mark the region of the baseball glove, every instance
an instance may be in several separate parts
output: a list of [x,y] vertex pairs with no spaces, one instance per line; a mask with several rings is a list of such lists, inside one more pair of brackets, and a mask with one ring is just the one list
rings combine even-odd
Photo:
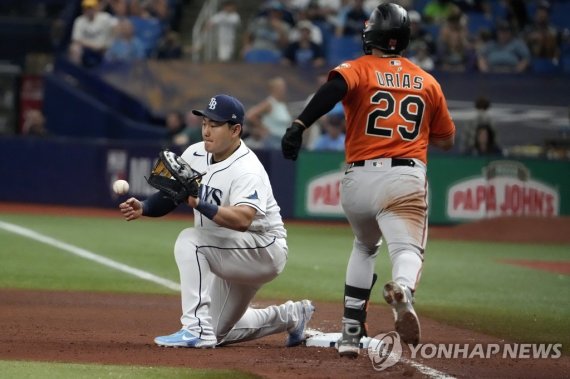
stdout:
[[149,178],[145,178],[149,184],[160,191],[173,200],[176,205],[187,201],[189,196],[198,197],[199,195],[200,180],[204,174],[199,173],[193,170],[190,165],[174,153],[168,150],[164,150],[159,153],[159,158],[150,174]]

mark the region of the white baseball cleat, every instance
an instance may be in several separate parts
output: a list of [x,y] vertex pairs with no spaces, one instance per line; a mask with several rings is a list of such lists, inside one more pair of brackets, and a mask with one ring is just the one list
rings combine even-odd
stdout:
[[310,300],[301,300],[303,301],[295,302],[295,306],[299,307],[299,319],[295,327],[287,331],[289,334],[286,343],[286,347],[291,347],[299,345],[307,339],[306,333],[305,333],[307,325],[309,322],[315,310],[315,308]]
[[395,318],[395,329],[405,343],[415,345],[419,343],[421,335],[420,323],[416,313],[413,307],[413,298],[411,290],[407,287],[399,284],[391,280],[390,282],[386,283],[383,290],[383,295],[386,302],[392,306]]

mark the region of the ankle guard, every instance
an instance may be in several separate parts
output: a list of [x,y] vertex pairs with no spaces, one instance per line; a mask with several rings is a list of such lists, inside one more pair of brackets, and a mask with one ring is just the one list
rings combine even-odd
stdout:
[[[367,326],[366,322],[368,306],[371,293],[371,291],[377,279],[377,274],[374,274],[372,283],[369,289],[355,287],[345,284],[344,299],[345,297],[344,318],[356,321],[361,324],[362,330],[362,336],[367,336]],[[363,301],[362,302],[362,305],[356,308],[347,307],[347,298],[351,298]]]

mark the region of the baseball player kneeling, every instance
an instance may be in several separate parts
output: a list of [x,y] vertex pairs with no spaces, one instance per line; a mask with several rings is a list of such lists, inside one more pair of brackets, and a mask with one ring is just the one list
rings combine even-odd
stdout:
[[160,190],[142,202],[132,197],[118,206],[127,221],[135,220],[142,216],[157,217],[165,215],[184,202],[194,209],[194,227],[182,230],[175,243],[174,252],[180,275],[182,313],[181,320],[182,328],[173,334],[157,337],[153,340],[159,346],[207,348],[254,339],[281,332],[288,332],[286,346],[300,345],[305,339],[305,329],[315,309],[309,300],[291,301],[261,309],[250,308],[250,303],[261,286],[277,277],[286,265],[288,251],[285,228],[266,171],[256,156],[241,139],[243,129],[244,109],[240,101],[228,95],[213,96],[204,110],[193,110],[194,114],[202,116],[202,142],[189,146],[180,157],[169,151],[161,152],[159,160],[148,181]]

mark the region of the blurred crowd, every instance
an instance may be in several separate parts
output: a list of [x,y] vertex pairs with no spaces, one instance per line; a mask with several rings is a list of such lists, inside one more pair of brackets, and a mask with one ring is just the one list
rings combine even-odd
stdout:
[[[559,0],[411,0],[393,0],[408,10],[412,29],[411,42],[405,55],[426,70],[498,72],[515,73],[570,69],[570,2]],[[221,1],[218,11],[206,22],[202,32],[215,34],[216,60],[223,62],[239,60],[250,62],[271,62],[308,68],[333,66],[360,51],[362,29],[372,9],[379,4],[379,0],[268,0],[263,2],[258,12],[243,23],[238,1]],[[82,13],[74,20],[69,49],[70,58],[87,66],[94,66],[103,62],[130,61],[149,58],[165,59],[180,58],[184,55],[179,28],[181,4],[175,0],[81,0]],[[203,46],[192,46],[197,50]]]
[[[566,18],[557,17],[558,26],[551,19],[553,8],[564,9],[565,2],[540,0],[393,0],[408,10],[411,27],[411,41],[405,55],[427,71],[518,73],[557,69],[564,62],[570,62],[570,38],[568,30],[562,27],[570,18],[570,6]],[[361,54],[361,31],[370,13],[378,4],[379,0],[269,0],[262,2],[258,11],[244,23],[239,1],[220,1],[219,9],[207,20],[201,32],[205,34],[212,33],[217,61],[269,62],[303,69],[328,68]],[[82,13],[74,20],[68,54],[75,62],[91,67],[104,63],[125,62],[151,58],[174,59],[183,57],[175,5],[167,0],[81,0]],[[247,112],[244,138],[252,148],[279,149],[280,138],[293,120],[288,107],[287,84],[283,78],[278,77],[268,80],[266,95]],[[345,125],[342,105],[338,103],[335,109],[318,121],[304,140],[304,149],[338,151],[344,150]],[[487,120],[482,122],[479,117],[490,105],[486,99],[476,99],[478,118],[463,132],[462,153],[475,155],[500,154],[495,127]],[[169,130],[170,142],[180,146],[200,139],[199,122],[174,109],[165,116],[164,126]]]
[[[411,43],[405,55],[426,70],[500,72],[516,73],[530,71],[556,70],[561,68],[562,61],[570,67],[570,2],[558,0],[530,0],[393,0],[408,10],[412,28]],[[352,58],[351,54],[360,49],[362,28],[373,8],[378,5],[379,0],[281,0],[271,0],[263,3],[259,12],[246,27],[238,59],[249,61],[278,61],[287,65],[320,67],[327,64],[336,65],[339,60]],[[336,57],[339,45],[345,49],[345,56]],[[554,10],[556,22],[552,20]]]
[[[411,28],[411,41],[404,55],[427,71],[480,72],[487,73],[570,72],[570,1],[558,0],[392,0],[408,10]],[[210,36],[215,49],[214,60],[221,62],[267,62],[314,71],[316,76],[341,62],[361,55],[361,32],[369,14],[382,0],[265,0],[253,14],[241,1],[222,0],[213,15],[207,19],[200,31],[205,36]],[[190,3],[183,0],[78,0],[69,2],[55,17],[54,38],[64,47],[60,50],[76,63],[88,67],[152,59],[181,59],[186,51],[198,51],[204,46],[183,46],[181,33],[191,33],[187,24],[184,30],[181,26],[182,8]],[[247,112],[244,138],[252,148],[279,149],[280,138],[292,121],[286,82],[281,76],[268,79],[267,91]],[[483,97],[475,100],[476,116],[471,125],[463,130],[461,152],[474,155],[501,154],[496,128],[487,116],[490,102]],[[345,135],[344,113],[340,102],[330,113],[321,118],[303,139],[305,150],[343,151]],[[168,144],[185,145],[200,140],[200,121],[185,111],[171,110],[164,116],[163,126],[168,129]],[[67,20],[69,31],[62,31],[63,20]],[[317,80],[327,80],[322,74]]]

